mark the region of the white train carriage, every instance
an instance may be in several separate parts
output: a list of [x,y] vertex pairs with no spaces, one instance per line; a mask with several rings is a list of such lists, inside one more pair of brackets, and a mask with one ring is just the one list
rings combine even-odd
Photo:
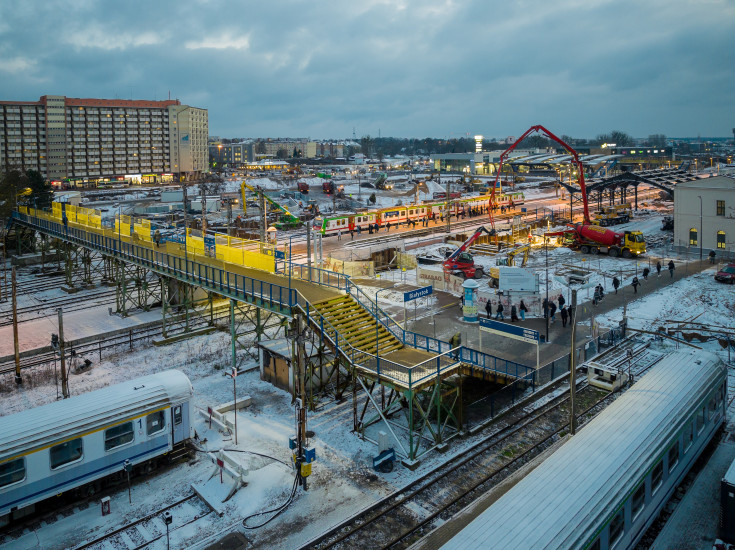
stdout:
[[726,368],[717,356],[699,351],[670,353],[632,387],[443,546],[442,550],[503,549],[550,549],[621,550],[635,547],[643,535],[724,421],[726,405]]
[[193,437],[193,389],[186,375],[176,370],[168,370],[0,418],[0,525],[32,512],[36,503],[63,492],[80,488],[87,492],[93,492],[104,477],[122,472],[126,459],[134,467],[142,468],[152,465],[155,459],[182,445]]

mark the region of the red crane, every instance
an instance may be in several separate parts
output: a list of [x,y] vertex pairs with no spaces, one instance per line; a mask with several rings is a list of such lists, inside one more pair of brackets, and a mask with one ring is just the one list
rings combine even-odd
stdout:
[[482,225],[458,248],[449,255],[443,263],[443,267],[446,272],[465,278],[473,278],[480,279],[483,275],[483,268],[480,266],[475,266],[474,260],[471,254],[467,251],[470,247],[484,232],[491,236],[495,236],[495,229],[488,230]]
[[[560,144],[573,158],[572,163],[577,167],[578,175],[578,183],[580,187],[582,196],[584,212],[584,224],[591,224],[589,214],[586,187],[584,177],[584,168],[576,151],[570,146],[554,134],[541,125],[534,125],[500,155],[500,160],[496,177],[491,193],[490,205],[494,204],[495,193],[501,173],[504,160],[530,133],[538,131],[544,133],[547,137]],[[489,208],[489,215],[492,226],[494,230],[494,224],[492,208]]]

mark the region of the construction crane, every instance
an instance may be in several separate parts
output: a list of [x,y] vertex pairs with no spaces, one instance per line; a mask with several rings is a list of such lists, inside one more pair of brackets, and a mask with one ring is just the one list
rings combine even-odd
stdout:
[[475,265],[472,255],[467,251],[478,238],[484,233],[490,236],[494,236],[496,232],[494,228],[489,230],[481,226],[459,247],[448,256],[442,264],[445,271],[451,274],[465,279],[470,278],[480,279],[483,275],[483,267]]
[[247,210],[246,188],[258,196],[262,196],[270,205],[281,213],[280,220],[275,224],[274,224],[277,229],[287,229],[299,227],[302,225],[302,221],[298,217],[294,215],[286,208],[269,197],[262,191],[249,185],[248,185],[244,180],[241,185],[241,192],[243,203],[243,209],[246,214]]
[[[516,267],[526,267],[529,258],[531,246],[527,244],[511,249],[513,250],[508,251],[504,257],[497,258],[496,263],[497,266],[515,266],[516,256],[522,254],[521,264]],[[491,280],[491,286],[498,287],[499,285],[499,267],[495,267],[490,269],[489,275]]]
[[[503,163],[508,156],[530,133],[538,131],[544,133],[547,137],[560,144],[572,157],[572,163],[577,167],[578,179],[578,183],[580,187],[583,203],[584,224],[591,224],[589,213],[586,186],[584,176],[584,167],[577,153],[573,148],[547,129],[540,125],[534,125],[500,155],[498,168],[495,180],[491,192],[491,199],[490,203],[494,204],[495,193],[498,185],[500,176],[502,171]],[[492,208],[489,208],[489,215],[492,226],[494,230],[494,222]]]

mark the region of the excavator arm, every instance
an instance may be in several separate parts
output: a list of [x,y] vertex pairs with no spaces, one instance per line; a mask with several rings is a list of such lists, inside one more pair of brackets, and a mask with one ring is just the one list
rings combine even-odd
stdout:
[[456,250],[444,261],[449,262],[458,256],[463,252],[467,251],[472,245],[483,233],[487,233],[488,235],[493,236],[496,234],[494,228],[490,230],[487,229],[483,226],[481,226]]
[[246,213],[246,200],[245,189],[247,189],[259,196],[263,196],[265,200],[277,210],[281,211],[284,214],[297,221],[299,218],[295,216],[283,206],[278,203],[263,193],[261,190],[254,188],[243,181],[241,185],[241,192],[243,203],[243,208]]
[[[590,224],[586,186],[584,178],[584,168],[577,153],[572,147],[541,125],[534,125],[500,155],[498,169],[491,193],[491,204],[494,204],[495,194],[499,179],[502,171],[503,163],[511,152],[531,133],[537,131],[541,132],[554,141],[561,145],[572,157],[573,164],[577,167],[578,175],[578,182],[582,196],[584,212],[584,224]],[[494,226],[492,208],[489,208],[489,214],[493,228]]]

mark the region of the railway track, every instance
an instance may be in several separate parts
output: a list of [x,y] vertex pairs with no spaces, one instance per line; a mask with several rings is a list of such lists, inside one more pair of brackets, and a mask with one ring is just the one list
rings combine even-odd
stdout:
[[[18,319],[19,323],[30,321],[35,319],[39,316],[43,316],[44,311],[49,310],[55,310],[60,307],[63,307],[65,312],[70,312],[85,309],[94,306],[101,306],[111,304],[115,302],[115,289],[101,289],[100,291],[82,295],[76,296],[63,297],[41,302],[36,305],[17,308]],[[12,325],[12,312],[6,312],[4,318],[0,319],[0,327],[5,326]]]
[[[303,546],[302,550],[315,549],[377,548],[381,549],[406,548],[437,525],[447,520],[468,505],[480,495],[513,473],[553,444],[568,427],[568,394],[564,393],[553,398],[535,410],[528,413],[515,422],[485,437],[418,479],[377,502]],[[585,381],[578,384],[577,397],[580,403],[589,404],[578,417],[578,425],[582,426],[617,396],[589,386]],[[657,359],[650,364],[641,364],[636,376],[643,374]]]
[[[135,343],[141,342],[157,336],[162,336],[162,327],[160,323],[154,326],[134,327],[122,334],[111,335],[101,334],[98,338],[80,345],[67,345],[69,353],[73,350],[78,358],[82,359],[86,356],[96,354],[101,357],[102,352],[111,349],[127,346],[132,350]],[[42,351],[31,356],[21,357],[20,361],[21,371],[51,364],[58,359],[57,353],[50,351]],[[209,316],[205,317],[194,317],[189,320],[192,331],[209,325]],[[221,321],[229,321],[229,309],[225,307],[215,311],[213,318],[215,325]],[[14,372],[16,368],[12,359],[0,363],[0,375]],[[279,324],[275,321],[264,328],[272,328]]]
[[[193,493],[156,511],[92,540],[75,547],[75,550],[108,550],[112,548],[119,550],[137,550],[142,549],[161,539],[165,540],[168,534],[193,523],[210,514],[212,510],[195,494]],[[165,512],[171,513],[172,523],[167,528],[164,517]]]

